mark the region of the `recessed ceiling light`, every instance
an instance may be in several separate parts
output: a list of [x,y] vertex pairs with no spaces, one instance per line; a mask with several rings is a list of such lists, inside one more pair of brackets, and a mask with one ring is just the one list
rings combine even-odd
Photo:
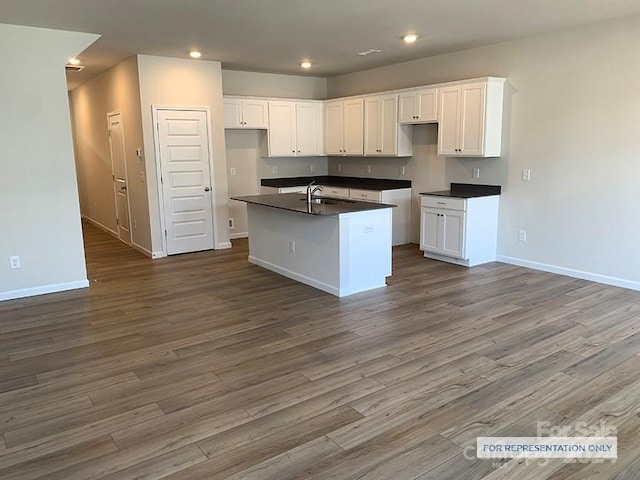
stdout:
[[382,51],[378,49],[367,49],[369,50],[362,51],[357,53],[357,55],[362,56],[366,56],[372,54],[382,53]]
[[69,59],[68,64],[73,65],[78,65],[80,64],[80,60],[75,57]]
[[199,51],[193,50],[192,52],[191,50],[189,54],[191,58],[198,59],[202,57],[202,53]]
[[300,63],[300,66],[305,69],[310,69],[312,65],[310,61],[304,61]]
[[403,36],[403,39],[405,43],[410,44],[415,43],[419,37],[417,34],[407,34]]

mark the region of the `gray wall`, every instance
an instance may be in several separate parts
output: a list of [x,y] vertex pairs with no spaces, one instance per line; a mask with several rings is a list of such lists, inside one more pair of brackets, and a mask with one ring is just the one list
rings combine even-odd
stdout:
[[[0,226],[0,300],[88,286],[84,256],[76,180],[69,109],[64,68],[67,59],[76,55],[96,40],[99,36],[86,34],[0,24],[0,60],[3,70],[0,80],[0,168]],[[9,270],[9,256],[21,256],[22,269]]]
[[[427,133],[427,146],[415,152],[408,175],[415,183],[414,193],[428,185],[455,181],[472,182],[471,171],[474,166],[481,167],[480,183],[503,184],[504,192],[501,200],[498,250],[502,260],[640,289],[640,250],[637,243],[637,231],[640,218],[638,195],[640,180],[640,91],[637,87],[640,83],[640,16],[390,66],[328,79],[328,93],[330,98],[490,75],[507,77],[503,157],[495,159],[465,160],[434,157],[433,134]],[[383,174],[392,173],[398,159],[379,160],[375,168]],[[521,177],[523,168],[531,168],[531,182],[522,182]],[[518,241],[518,229],[528,230],[527,243]],[[332,158],[329,167],[333,171],[338,160]],[[421,169],[426,164],[430,172]]]

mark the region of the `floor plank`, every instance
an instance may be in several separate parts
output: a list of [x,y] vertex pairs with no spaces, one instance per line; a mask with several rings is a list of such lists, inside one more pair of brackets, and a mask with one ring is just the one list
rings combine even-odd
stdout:
[[[163,479],[169,480],[276,479],[298,478],[329,479],[534,479],[539,480],[636,478],[640,458],[640,293],[499,263],[466,268],[423,258],[415,244],[393,248],[394,271],[387,287],[340,299],[247,263],[247,240],[233,240],[234,248],[150,260],[91,225],[84,225],[86,256],[91,288],[0,303],[0,478],[13,479],[88,480]],[[599,464],[477,460],[473,454],[476,436],[532,436],[541,422],[566,427],[604,422],[618,430],[619,461]]]

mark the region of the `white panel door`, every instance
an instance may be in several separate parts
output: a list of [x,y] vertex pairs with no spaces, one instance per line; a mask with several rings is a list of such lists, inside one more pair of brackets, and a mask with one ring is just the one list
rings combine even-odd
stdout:
[[415,92],[407,92],[399,95],[399,123],[414,124],[419,117],[419,107],[417,93]]
[[364,152],[364,103],[363,99],[356,99],[344,101],[344,130],[343,153],[354,155],[362,155]]
[[296,155],[300,156],[319,155],[323,155],[323,136],[322,113],[322,104],[318,103],[304,103],[298,102],[296,105]]
[[374,155],[379,154],[381,141],[380,136],[381,126],[380,128],[381,120],[380,116],[381,110],[381,102],[380,97],[370,97],[365,99],[364,115],[365,119],[364,124],[364,155]]
[[464,259],[464,253],[463,249],[464,245],[465,223],[465,212],[459,211],[448,210],[441,212],[441,220],[443,223],[441,247],[443,254]]
[[382,96],[381,103],[381,108],[380,131],[379,135],[380,141],[380,154],[395,155],[397,152],[397,126],[398,110],[397,95]]
[[440,252],[440,243],[439,239],[441,235],[442,228],[440,224],[440,212],[435,209],[422,207],[422,211],[420,240],[420,248],[427,251]]
[[244,128],[263,129],[267,129],[268,117],[268,110],[267,101],[261,100],[242,100],[242,116]]
[[295,102],[269,102],[268,111],[269,119],[268,140],[269,156],[281,156],[288,157],[296,155],[295,122]]
[[325,150],[327,155],[340,155],[344,154],[344,137],[344,127],[343,123],[344,117],[344,103],[341,101],[328,103],[326,104],[325,113]]
[[476,83],[462,86],[462,97],[460,145],[461,153],[465,155],[481,156],[483,153],[484,127],[485,95],[486,83]]
[[456,86],[440,89],[440,106],[438,128],[438,155],[457,155],[458,151],[461,93],[460,87]]
[[209,143],[207,115],[205,111],[158,110],[158,138],[162,184],[162,191],[165,217],[167,254],[176,254],[210,249],[214,248],[213,222]]
[[108,115],[108,126],[110,146],[110,150],[113,172],[114,191],[116,207],[116,221],[118,238],[127,244],[131,244],[131,235],[129,213],[129,203],[127,178],[126,155],[124,140],[124,133],[122,123],[122,115],[118,113]]

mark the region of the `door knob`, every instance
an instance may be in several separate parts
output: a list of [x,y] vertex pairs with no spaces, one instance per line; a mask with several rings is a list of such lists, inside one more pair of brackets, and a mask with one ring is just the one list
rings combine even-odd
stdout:
[[205,187],[204,190],[205,192],[209,192],[211,189],[210,187]]

